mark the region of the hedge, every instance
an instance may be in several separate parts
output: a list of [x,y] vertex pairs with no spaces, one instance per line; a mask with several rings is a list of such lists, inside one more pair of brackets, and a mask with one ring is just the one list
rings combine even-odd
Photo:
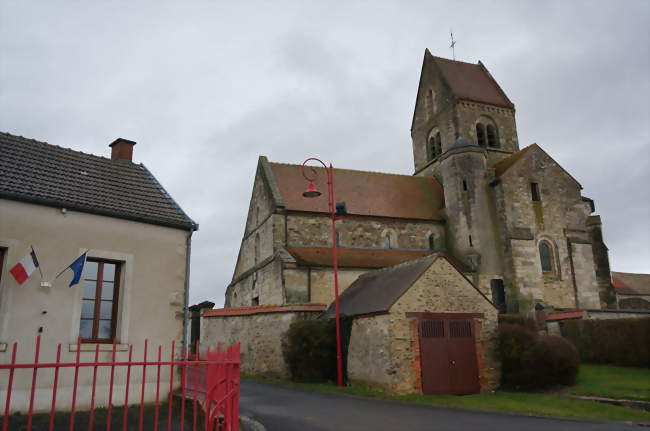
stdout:
[[[325,320],[309,320],[293,322],[289,328],[286,341],[283,345],[283,353],[289,369],[291,380],[312,382],[323,381],[336,381],[337,376],[336,351],[336,341],[335,318]],[[352,318],[341,315],[341,332],[342,360],[344,379],[347,375],[347,353],[349,344],[352,322]]]
[[650,367],[650,318],[623,318],[625,319],[581,320],[563,321],[560,326],[562,335],[575,344],[583,362],[610,364],[622,366]]
[[536,331],[522,324],[502,323],[499,326],[499,347],[502,364],[502,385],[507,388],[522,389],[531,389],[562,385],[571,385],[575,383],[579,366],[579,356],[575,347],[568,341],[561,337],[544,335],[540,337]]

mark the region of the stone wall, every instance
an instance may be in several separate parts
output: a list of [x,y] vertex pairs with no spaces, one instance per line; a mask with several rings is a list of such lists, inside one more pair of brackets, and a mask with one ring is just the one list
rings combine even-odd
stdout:
[[277,312],[235,316],[224,316],[202,317],[201,322],[201,344],[204,348],[213,347],[220,343],[227,345],[241,343],[241,374],[259,374],[284,378],[289,376],[287,366],[283,356],[282,345],[290,325],[295,321],[313,319],[319,315],[321,311],[302,311],[300,312]]
[[351,332],[351,341],[348,353],[348,378],[352,381],[359,382],[367,385],[389,387],[393,386],[393,377],[394,371],[391,347],[390,319],[388,315],[379,315],[370,317],[361,317],[354,319]]
[[491,166],[498,161],[506,157],[511,153],[519,150],[519,146],[517,134],[514,110],[495,106],[472,102],[464,101],[460,101],[456,107],[459,127],[458,128],[458,134],[474,144],[478,144],[476,133],[476,124],[480,122],[487,124],[491,123],[495,125],[497,130],[498,149],[490,149],[488,157],[488,165]]
[[[394,234],[397,244],[391,244],[391,248],[414,249],[424,250],[429,248],[428,236],[433,233],[436,238],[436,248],[444,249],[445,245],[444,225],[440,222],[424,221],[409,221],[393,219],[347,216],[337,222],[337,230],[339,237],[339,247],[364,247],[385,248],[384,237],[388,234]],[[314,246],[331,246],[332,235],[331,228],[331,220],[328,215],[300,214],[290,214],[287,218],[287,242],[289,246],[295,245]]]

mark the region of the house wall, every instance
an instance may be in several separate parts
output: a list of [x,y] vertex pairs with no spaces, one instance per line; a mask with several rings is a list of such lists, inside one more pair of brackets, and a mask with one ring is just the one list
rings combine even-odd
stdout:
[[302,311],[300,312],[278,312],[236,316],[223,316],[201,317],[201,348],[216,347],[217,343],[228,345],[240,342],[241,358],[241,373],[246,374],[260,374],[285,378],[290,376],[283,354],[282,345],[285,340],[289,327],[293,321],[315,319],[322,311]]
[[[179,345],[182,335],[183,301],[187,231],[68,210],[65,214],[58,208],[0,199],[0,246],[7,249],[0,285],[0,362],[11,362],[11,343],[19,342],[17,362],[34,362],[34,344],[38,331],[42,327],[41,362],[54,362],[57,344],[62,343],[61,362],[75,361],[76,340],[79,332],[82,289],[80,285],[67,288],[73,272],[67,271],[54,281],[56,274],[89,248],[88,256],[122,261],[117,329],[118,347],[117,360],[126,360],[128,343],[134,345],[134,357],[141,357],[145,339],[149,340],[151,353],[154,346],[162,345],[163,357],[169,357],[172,339]],[[52,280],[53,288],[40,288],[41,277],[38,270],[20,287],[7,270],[29,252],[30,245],[34,245],[45,281]],[[28,392],[31,382],[31,373],[19,372],[15,374],[12,408],[23,411],[27,408]],[[52,372],[44,370],[39,375],[39,389],[36,396],[36,411],[49,410]],[[61,369],[57,408],[68,409],[71,402],[72,368]],[[105,406],[107,371],[98,372],[97,404]],[[93,373],[82,371],[79,376],[79,394],[87,394]],[[116,369],[115,402],[123,395],[124,369]],[[94,357],[95,344],[82,344],[81,361],[91,361]],[[0,373],[0,403],[4,403],[7,373]],[[141,371],[133,367],[131,378],[132,390],[137,390]],[[100,345],[100,360],[110,360],[110,345]],[[78,409],[88,407],[89,397],[80,395],[77,400]],[[145,401],[152,401],[155,394],[147,387]],[[161,370],[161,382],[168,381],[169,371]],[[147,376],[147,381],[156,382],[153,373]]]
[[[500,212],[499,219],[506,224],[500,227],[505,238],[503,252],[509,264],[505,268],[505,279],[511,293],[514,289],[518,294],[516,305],[511,294],[509,300],[509,310],[524,312],[532,307],[535,299],[557,307],[601,308],[590,234],[586,224],[590,211],[580,194],[580,186],[560,166],[538,149],[533,148],[520,161],[501,176],[495,195],[503,200],[497,204]],[[549,240],[553,249],[554,271],[547,273],[542,272],[538,248],[541,240]],[[541,202],[532,202],[531,184],[539,183]]]
[[[353,325],[348,361],[348,371],[351,378],[383,386],[396,393],[420,392],[419,341],[415,319],[406,317],[407,312],[472,313],[484,313],[483,319],[476,319],[477,335],[477,350],[481,387],[483,391],[492,390],[498,386],[500,375],[500,365],[497,354],[497,310],[488,302],[444,259],[436,259],[431,266],[390,309],[388,315],[356,318]],[[389,345],[382,344],[382,340],[370,341],[366,339],[382,335],[388,341]],[[372,364],[375,357],[381,358],[379,363]]]

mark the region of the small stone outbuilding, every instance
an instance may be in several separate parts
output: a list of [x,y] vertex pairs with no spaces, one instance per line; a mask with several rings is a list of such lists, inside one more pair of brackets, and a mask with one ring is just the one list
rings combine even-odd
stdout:
[[[348,376],[351,381],[382,387],[397,393],[466,394],[492,390],[498,386],[500,365],[496,353],[497,308],[461,271],[458,263],[442,252],[430,256],[362,275],[340,296],[341,313],[354,317],[348,355]],[[334,317],[334,309],[331,305],[321,318]]]

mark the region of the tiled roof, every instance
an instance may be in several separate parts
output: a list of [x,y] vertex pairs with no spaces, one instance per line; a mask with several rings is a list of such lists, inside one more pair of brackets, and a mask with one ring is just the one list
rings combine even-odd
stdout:
[[636,295],[650,295],[650,274],[641,274],[617,272],[611,271],[612,279],[612,284],[617,294]]
[[203,317],[228,316],[236,316],[268,313],[289,312],[295,312],[312,311],[319,312],[323,311],[328,307],[324,304],[314,303],[307,304],[283,305],[285,306],[277,305],[248,306],[223,308],[219,309],[207,310],[203,313]]
[[[383,249],[355,248],[337,248],[337,255],[338,265],[344,267],[379,268],[396,265],[411,260],[423,257],[434,253],[433,251],[421,250]],[[287,247],[287,251],[295,258],[297,263],[301,265],[314,266],[332,266],[332,247]]]
[[583,319],[583,311],[579,310],[574,311],[566,311],[551,313],[546,317],[546,321],[556,321],[560,320],[579,319]]
[[452,60],[439,57],[431,56],[441,71],[452,90],[459,99],[499,106],[509,108],[514,108],[514,106],[487,70],[481,63],[475,64]]
[[186,229],[198,228],[152,175],[144,165],[124,160],[114,160],[0,132],[0,198],[17,200],[70,209],[155,224]]
[[[440,210],[444,204],[443,188],[434,178],[341,169],[333,169],[335,202],[346,202],[348,214],[427,220],[442,220]],[[327,174],[324,168],[315,168],[317,175],[315,184],[322,195],[317,198],[306,198],[302,195],[308,184],[302,174],[300,165],[270,163],[273,177],[278,188],[283,202],[287,210],[318,212],[327,212]]]

